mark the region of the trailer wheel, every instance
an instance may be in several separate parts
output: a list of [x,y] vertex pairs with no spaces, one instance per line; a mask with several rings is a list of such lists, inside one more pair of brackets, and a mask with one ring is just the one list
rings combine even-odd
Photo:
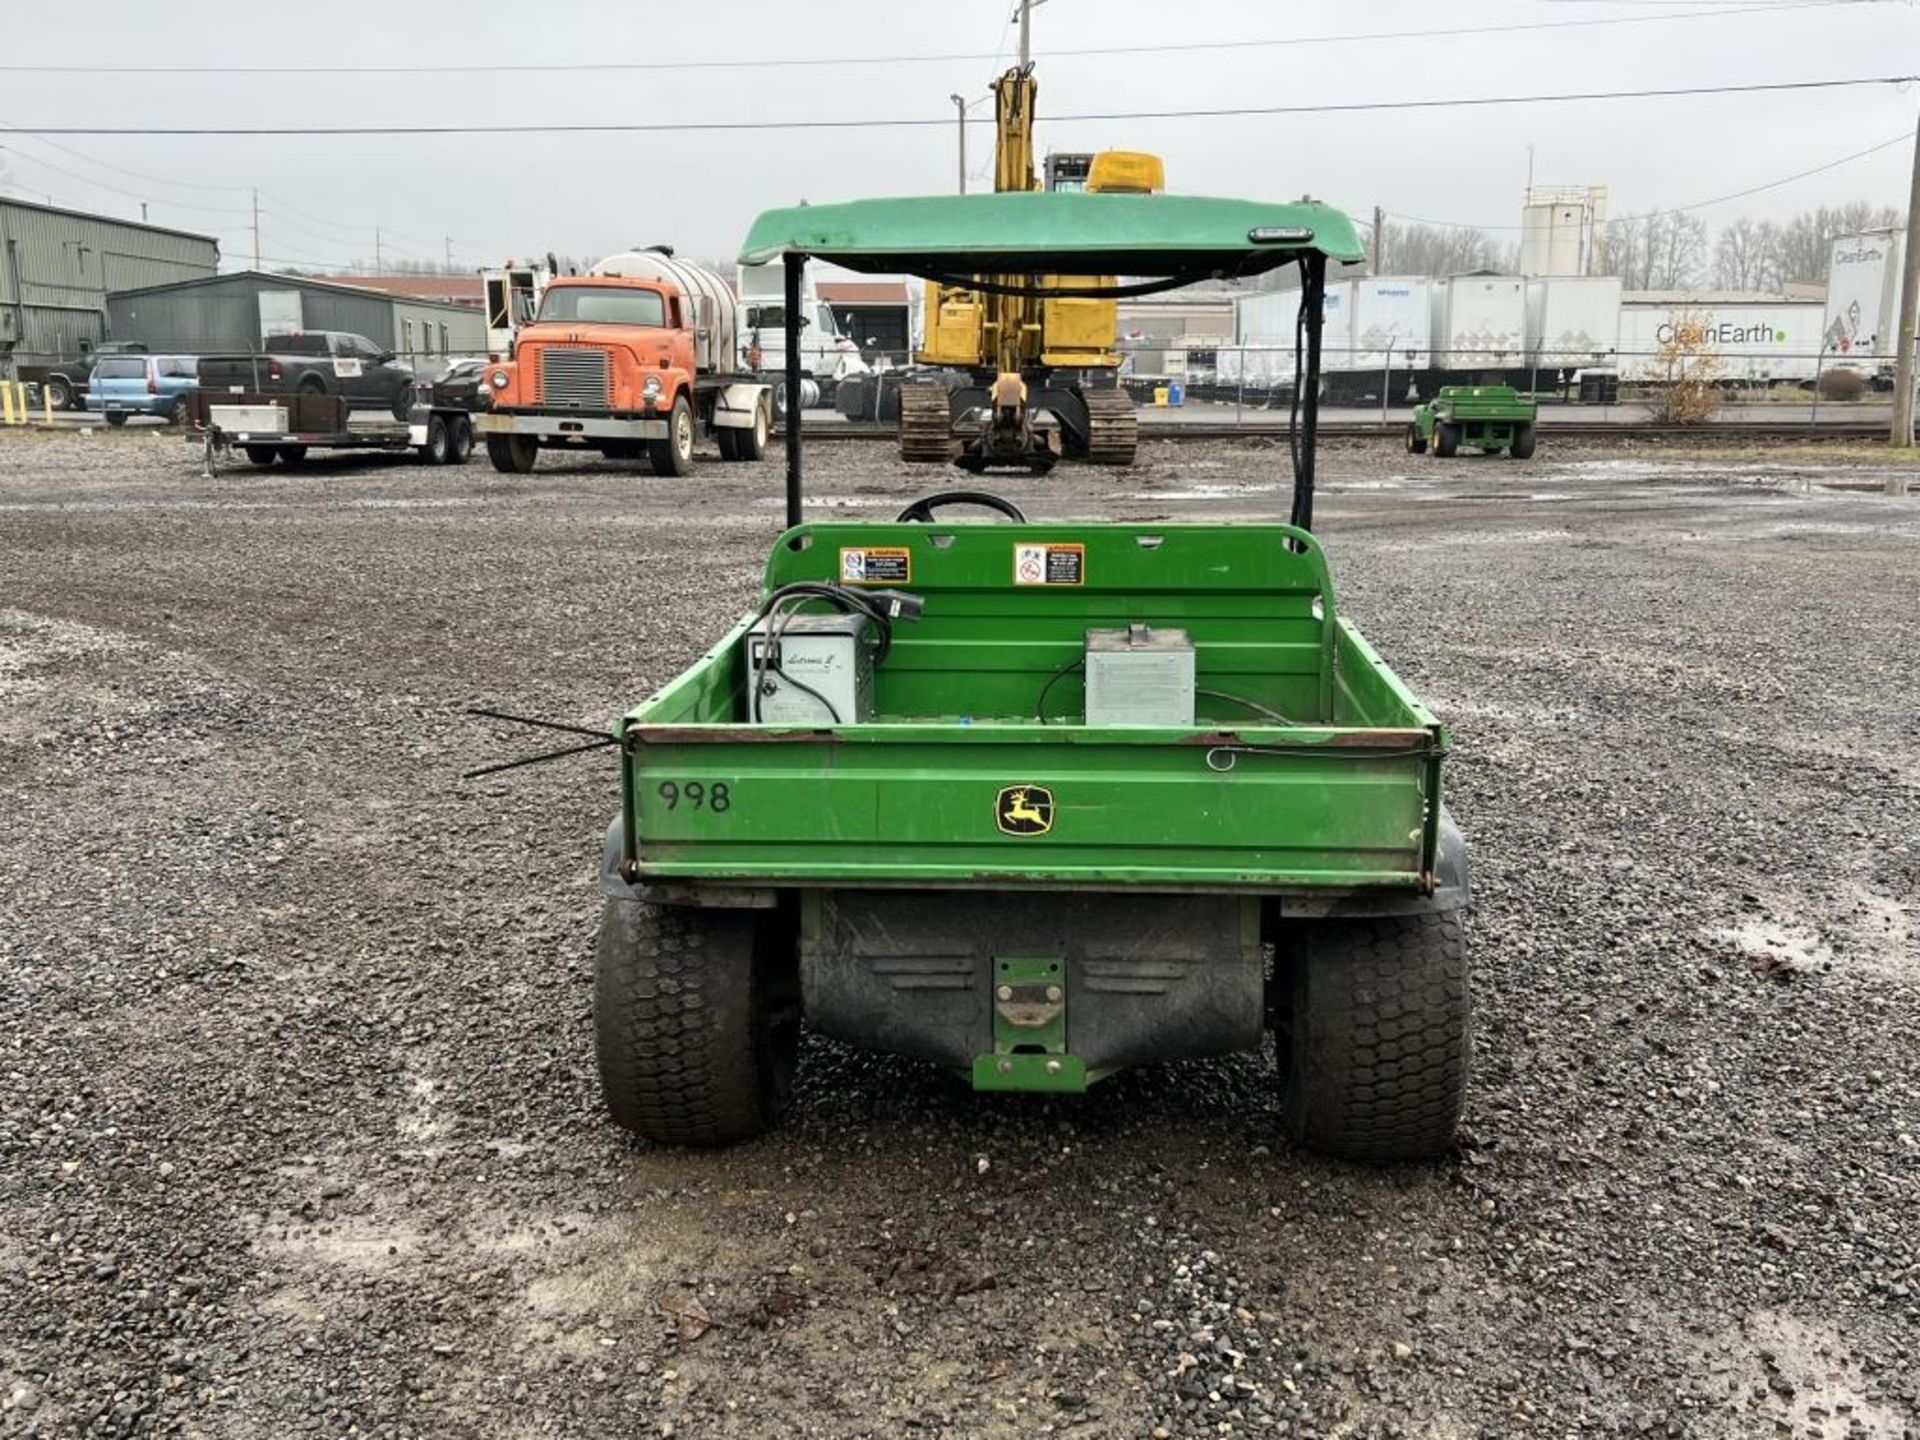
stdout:
[[1471,1010],[1465,937],[1457,912],[1424,915],[1300,923],[1282,946],[1283,968],[1276,980],[1276,1037],[1284,1083],[1283,1118],[1290,1137],[1322,1153],[1380,1163],[1430,1158],[1450,1148],[1464,1104],[1471,1052]]
[[118,412],[106,412],[105,417],[106,423],[110,426],[115,428],[122,427],[127,423],[128,416],[127,412],[122,411]]
[[472,454],[474,437],[471,418],[463,414],[453,416],[449,424],[450,444],[450,460],[452,464],[465,465]]
[[420,451],[421,457],[431,465],[444,465],[450,462],[451,440],[447,424],[440,416],[434,415],[428,419],[426,440]]
[[684,393],[675,397],[668,421],[668,435],[663,439],[648,442],[648,453],[655,474],[662,476],[684,476],[691,473],[693,466],[694,428],[692,409]]
[[243,447],[246,457],[251,464],[260,468],[266,468],[272,465],[278,453],[275,446],[250,444]]
[[1406,448],[1408,453],[1418,455],[1427,453],[1428,445],[1426,438],[1421,435],[1417,424],[1409,423],[1406,430]]
[[695,909],[613,898],[605,906],[598,940],[594,1010],[598,1067],[608,1108],[619,1125],[658,1144],[719,1145],[751,1138],[778,1122],[790,1101],[796,1063],[799,1010],[794,960],[775,912]]
[[1535,454],[1536,444],[1536,436],[1535,427],[1531,424],[1522,424],[1515,429],[1509,451],[1511,458],[1523,460],[1531,458]]
[[738,462],[754,462],[764,458],[771,430],[770,403],[764,396],[756,405],[753,425],[748,428],[725,428],[717,430],[716,434],[721,455],[724,460]]
[[530,436],[489,434],[486,438],[486,447],[489,460],[497,471],[514,475],[532,472],[538,457],[538,444]]
[[295,468],[304,466],[309,448],[303,444],[292,444],[279,447],[279,458],[286,467]]
[[1441,458],[1451,458],[1456,455],[1462,434],[1461,428],[1457,423],[1443,422],[1435,427],[1433,443],[1434,453]]

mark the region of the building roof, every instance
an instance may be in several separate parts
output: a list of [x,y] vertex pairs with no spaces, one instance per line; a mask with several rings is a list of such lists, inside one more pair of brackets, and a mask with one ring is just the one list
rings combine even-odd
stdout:
[[325,277],[329,282],[354,288],[382,291],[417,299],[475,306],[484,305],[484,288],[479,275],[352,275],[336,274]]
[[218,249],[218,237],[151,224],[147,222],[30,201],[16,196],[0,195],[0,206],[31,210],[104,224],[174,236],[204,243]]
[[386,299],[467,313],[473,307],[439,300],[430,300],[338,283],[337,278],[287,274],[249,269],[149,286],[109,292],[110,299],[210,287],[238,281],[269,282],[274,288],[295,288],[325,290],[366,299]]
[[861,304],[902,305],[909,303],[909,294],[905,283],[897,281],[821,281],[815,286],[820,299],[826,303],[854,305]]

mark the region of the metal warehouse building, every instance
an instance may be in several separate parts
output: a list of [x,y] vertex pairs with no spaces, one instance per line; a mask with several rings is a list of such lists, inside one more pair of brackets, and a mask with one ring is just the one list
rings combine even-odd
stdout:
[[22,378],[37,378],[45,366],[76,359],[106,336],[109,292],[214,276],[219,262],[218,241],[208,237],[0,196],[0,373],[13,364]]
[[197,354],[259,350],[265,335],[302,330],[351,331],[395,352],[418,369],[434,369],[443,357],[486,353],[485,313],[467,306],[423,300],[306,277],[248,271],[124,291],[107,297],[113,339],[144,342],[152,351]]

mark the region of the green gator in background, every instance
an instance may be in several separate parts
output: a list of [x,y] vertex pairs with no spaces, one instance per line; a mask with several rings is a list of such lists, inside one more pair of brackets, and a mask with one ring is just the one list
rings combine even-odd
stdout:
[[1489,453],[1507,452],[1513,459],[1529,459],[1535,452],[1538,403],[1505,385],[1444,386],[1431,401],[1417,406],[1406,434],[1407,450],[1415,454],[1433,453],[1442,458],[1453,457],[1463,445]]

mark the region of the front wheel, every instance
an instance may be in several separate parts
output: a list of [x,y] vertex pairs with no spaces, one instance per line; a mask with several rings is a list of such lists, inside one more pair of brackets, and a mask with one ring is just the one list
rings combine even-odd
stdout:
[[660,1144],[710,1146],[750,1139],[778,1122],[790,1101],[797,1060],[799,1009],[794,959],[776,912],[696,909],[614,898],[605,905],[597,946],[594,1009],[597,1060],[606,1104],[620,1126]]
[[513,474],[524,474],[532,471],[538,458],[538,444],[531,436],[489,434],[486,438],[486,447],[489,460],[498,472]]
[[52,409],[64,411],[74,406],[75,392],[71,382],[67,377],[57,374],[49,376],[45,383],[46,402]]
[[693,470],[694,429],[692,408],[686,396],[682,394],[675,398],[668,422],[668,433],[665,438],[649,442],[649,455],[654,473],[663,476],[686,476]]
[[1418,455],[1426,453],[1428,446],[1427,438],[1422,435],[1417,424],[1411,423],[1407,426],[1405,440],[1407,453]]
[[1283,1118],[1289,1137],[1313,1149],[1347,1159],[1382,1163],[1430,1158],[1451,1147],[1464,1103],[1471,1055],[1471,1007],[1465,938],[1459,914],[1448,913],[1342,921],[1299,922],[1281,946],[1282,970],[1276,978],[1276,1039],[1284,1085]]
[[1450,422],[1444,422],[1436,426],[1433,439],[1434,453],[1441,458],[1451,458],[1456,455],[1462,436],[1461,426]]

